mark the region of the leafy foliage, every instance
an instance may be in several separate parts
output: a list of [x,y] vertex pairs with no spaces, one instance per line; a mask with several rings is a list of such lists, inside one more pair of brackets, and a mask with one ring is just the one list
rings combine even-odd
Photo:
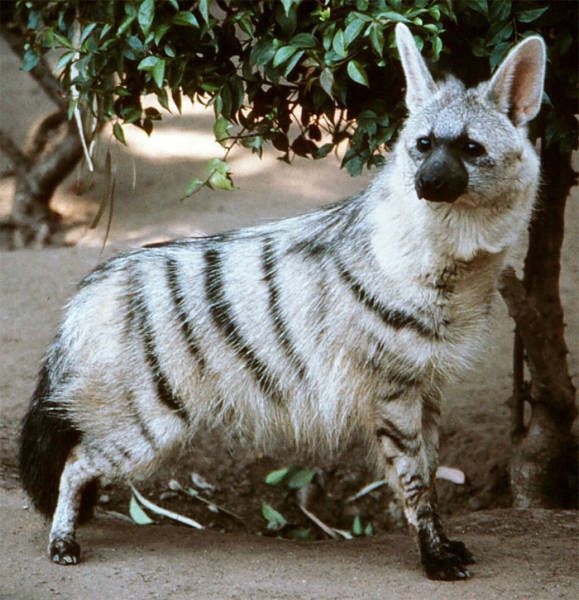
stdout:
[[[517,39],[538,31],[549,44],[551,62],[541,134],[547,144],[560,144],[567,152],[576,144],[577,126],[574,118],[577,84],[576,64],[577,47],[575,3],[498,0],[373,0],[295,0],[248,2],[241,0],[122,0],[19,0],[19,15],[29,38],[23,69],[33,68],[42,52],[54,48],[63,50],[58,66],[65,89],[77,88],[79,97],[70,97],[71,106],[79,102],[102,120],[115,122],[114,135],[124,144],[123,125],[134,124],[150,134],[162,114],[155,108],[142,106],[143,94],[155,94],[161,106],[170,111],[172,104],[180,111],[183,95],[215,109],[215,138],[228,150],[237,142],[261,156],[264,144],[270,142],[288,163],[294,155],[323,158],[345,139],[349,143],[341,164],[354,176],[365,166],[379,165],[404,115],[402,100],[403,81],[394,42],[394,26],[399,22],[408,23],[427,60],[443,69],[450,67],[469,82],[487,77]],[[212,165],[205,180],[192,180],[188,194],[205,184],[220,189],[233,189],[228,169]]]

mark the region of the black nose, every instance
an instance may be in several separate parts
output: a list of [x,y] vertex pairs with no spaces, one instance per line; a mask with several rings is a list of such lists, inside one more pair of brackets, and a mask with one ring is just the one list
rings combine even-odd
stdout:
[[447,150],[442,148],[432,153],[423,163],[416,174],[415,183],[416,192],[419,197],[434,202],[453,202],[466,191],[468,183],[468,174],[460,159]]

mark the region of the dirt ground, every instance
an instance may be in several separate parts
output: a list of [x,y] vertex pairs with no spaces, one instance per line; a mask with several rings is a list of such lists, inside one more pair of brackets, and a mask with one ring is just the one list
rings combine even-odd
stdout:
[[[152,138],[127,128],[128,151],[111,142],[118,171],[112,227],[105,250],[101,252],[106,219],[93,231],[87,226],[103,194],[102,173],[89,178],[84,171],[71,177],[58,191],[53,203],[71,225],[66,238],[75,246],[0,253],[0,504],[0,599],[81,598],[415,598],[573,598],[578,596],[577,561],[578,524],[576,512],[516,512],[502,508],[510,502],[505,477],[509,449],[507,400],[510,390],[512,325],[500,301],[489,351],[478,369],[448,391],[443,426],[442,463],[465,471],[465,486],[440,482],[442,510],[451,515],[451,532],[467,541],[479,561],[472,570],[476,577],[467,583],[439,584],[426,580],[420,572],[411,540],[402,531],[392,528],[392,518],[383,510],[389,495],[380,489],[356,503],[346,504],[343,499],[373,479],[363,466],[363,452],[355,449],[325,471],[327,484],[318,511],[334,525],[350,529],[355,515],[372,522],[377,535],[346,542],[327,540],[296,542],[256,536],[266,527],[259,508],[265,499],[299,526],[307,525],[292,497],[262,482],[266,472],[284,463],[267,457],[244,456],[239,462],[215,436],[198,440],[194,452],[139,486],[151,499],[203,522],[209,528],[202,532],[164,524],[141,527],[109,517],[103,511],[112,509],[127,515],[129,492],[123,485],[104,489],[98,518],[79,531],[84,561],[76,568],[54,567],[44,556],[47,526],[33,513],[19,487],[15,468],[18,427],[34,385],[39,361],[54,332],[62,307],[79,278],[108,256],[124,248],[185,235],[202,235],[297,213],[342,198],[363,189],[370,176],[351,179],[331,157],[321,162],[298,160],[290,167],[268,152],[261,161],[244,151],[231,154],[236,193],[203,192],[183,202],[179,200],[191,176],[202,176],[207,160],[223,154],[212,140],[208,113],[188,108],[182,117],[168,117]],[[23,139],[31,124],[53,107],[18,68],[7,47],[0,43],[1,126],[16,139]],[[567,316],[572,373],[578,368],[577,253],[579,218],[576,195],[569,204],[561,288]],[[244,523],[208,511],[205,505],[168,493],[168,481],[175,477],[184,484],[193,470],[217,487],[210,499],[240,513]],[[14,181],[9,176],[0,180],[0,217],[8,211]],[[100,157],[111,141],[110,131],[101,136]],[[0,154],[0,171],[10,165]],[[312,537],[322,537],[312,525]]]

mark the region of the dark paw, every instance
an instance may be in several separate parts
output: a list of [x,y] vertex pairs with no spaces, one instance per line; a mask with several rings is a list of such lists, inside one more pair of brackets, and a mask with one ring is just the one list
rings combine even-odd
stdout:
[[462,560],[456,555],[444,552],[434,555],[433,554],[421,556],[423,566],[427,575],[430,579],[450,581],[455,580],[463,580],[469,578],[471,575]]
[[444,550],[450,554],[457,556],[463,564],[467,565],[477,563],[473,555],[467,548],[463,542],[454,540],[446,540],[443,544]]
[[56,538],[50,542],[49,549],[49,554],[52,561],[58,564],[67,566],[77,564],[80,559],[80,546],[75,540],[68,538]]

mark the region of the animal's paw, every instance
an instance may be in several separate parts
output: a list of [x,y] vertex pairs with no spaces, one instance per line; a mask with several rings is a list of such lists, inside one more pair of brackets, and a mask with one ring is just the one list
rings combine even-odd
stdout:
[[74,539],[68,538],[56,538],[49,543],[49,554],[52,561],[58,564],[67,566],[77,564],[80,559],[80,546]]
[[447,540],[443,542],[443,546],[445,551],[456,556],[460,559],[463,564],[467,565],[477,563],[473,555],[468,549],[463,542],[456,540]]
[[448,581],[457,580],[463,580],[472,576],[466,567],[466,562],[459,556],[448,551],[441,547],[439,551],[433,552],[423,552],[421,556],[422,564],[428,577],[434,580],[444,580]]

